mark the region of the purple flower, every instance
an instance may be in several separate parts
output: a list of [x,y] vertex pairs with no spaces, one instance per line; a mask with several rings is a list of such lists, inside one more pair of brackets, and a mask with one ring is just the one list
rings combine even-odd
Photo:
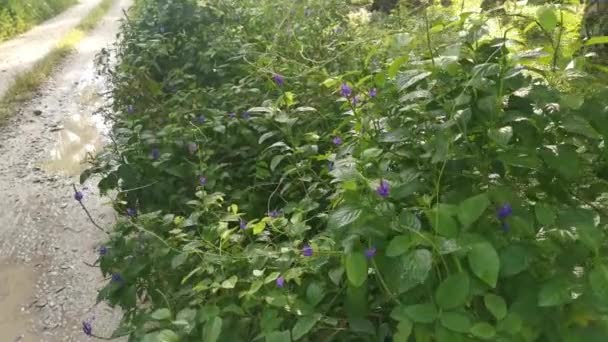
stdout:
[[340,93],[343,97],[350,97],[352,94],[352,88],[348,86],[348,84],[347,83],[343,83],[341,86]]
[[151,150],[150,157],[154,160],[156,160],[160,158],[161,153],[159,149],[158,148],[154,148]]
[[243,112],[242,115],[243,119],[248,120],[250,119],[250,113],[247,111]]
[[284,80],[283,76],[282,76],[278,74],[275,74],[271,77],[278,86],[283,86],[284,84]]
[[90,321],[83,321],[82,324],[82,329],[85,335],[90,336],[92,336],[92,325]]
[[342,139],[338,136],[337,136],[332,139],[332,143],[337,146],[341,145],[343,143]]
[[134,208],[127,208],[126,212],[128,216],[132,218],[136,216],[137,216],[137,210]]
[[123,280],[122,276],[118,273],[114,273],[111,278],[111,282],[116,283],[122,283],[123,281]]
[[372,247],[368,248],[365,252],[366,257],[369,259],[373,258],[375,255],[377,250],[376,249],[373,245]]
[[376,88],[372,88],[371,90],[370,88],[369,95],[371,98],[375,98],[377,95],[377,90]]
[[198,149],[198,145],[196,143],[192,142],[191,142],[187,144],[187,148],[190,154],[194,154]]
[[134,113],[134,109],[133,105],[128,105],[127,108],[127,112],[130,114]]
[[506,203],[498,209],[497,214],[498,219],[502,221],[503,221],[512,214],[513,210],[511,205],[507,203]]
[[197,119],[197,122],[200,124],[202,124],[206,122],[206,117],[204,115],[200,115]]
[[309,245],[304,245],[302,249],[302,255],[308,257],[309,257],[313,255],[313,250],[311,246]]
[[74,199],[79,202],[81,202],[82,201],[84,196],[82,192],[80,191],[75,191],[74,195]]
[[205,186],[207,183],[207,178],[205,176],[201,176],[199,179],[199,183],[201,186]]
[[282,288],[284,287],[285,280],[283,276],[279,276],[276,280],[276,283],[277,287]]
[[233,119],[236,118],[236,113],[232,112],[228,114],[229,118]]
[[387,181],[383,180],[381,180],[380,183],[376,189],[377,194],[382,197],[385,198],[386,198],[389,196],[390,192],[390,185]]
[[268,211],[268,216],[272,218],[277,218],[280,214],[277,210],[273,210],[269,212]]
[[239,220],[239,225],[240,229],[245,230],[247,227],[247,221],[242,219]]
[[107,254],[108,250],[109,249],[105,246],[101,246],[99,249],[99,255],[103,256]]

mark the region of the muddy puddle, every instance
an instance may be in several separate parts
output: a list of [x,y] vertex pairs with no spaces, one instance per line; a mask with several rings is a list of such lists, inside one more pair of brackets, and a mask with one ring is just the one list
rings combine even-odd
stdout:
[[40,339],[27,330],[31,325],[29,315],[24,312],[22,305],[25,303],[31,303],[34,297],[37,271],[32,266],[10,264],[0,260],[0,341],[5,342],[39,342]]
[[55,172],[70,176],[79,175],[87,166],[87,160],[98,152],[103,146],[108,129],[101,115],[95,113],[104,103],[102,92],[106,89],[100,79],[95,74],[94,68],[91,66],[83,78],[75,88],[73,101],[65,108],[64,119],[61,125],[51,130],[55,136],[55,143],[50,150],[50,159],[42,166],[49,171]]

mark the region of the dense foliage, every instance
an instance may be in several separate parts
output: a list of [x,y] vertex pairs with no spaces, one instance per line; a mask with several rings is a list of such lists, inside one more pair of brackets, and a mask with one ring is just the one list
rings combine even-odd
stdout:
[[[139,0],[123,27],[116,65],[102,65],[112,81],[114,102],[106,115],[113,125],[112,145],[95,159],[95,166],[82,176],[99,173],[101,191],[116,193],[115,208],[123,214],[100,251],[100,267],[109,280],[98,297],[124,309],[123,325],[114,334],[128,334],[131,341],[606,341],[608,334],[608,264],[606,242],[608,175],[608,87],[579,39],[581,10],[577,3],[533,6],[506,1],[500,17],[453,1],[416,9],[405,6],[389,15],[368,12],[361,3],[346,6],[343,0]],[[95,328],[86,323],[85,332],[94,335]]]
[[71,5],[77,3],[77,0],[0,0],[0,41],[4,40],[25,31],[36,24],[61,12]]

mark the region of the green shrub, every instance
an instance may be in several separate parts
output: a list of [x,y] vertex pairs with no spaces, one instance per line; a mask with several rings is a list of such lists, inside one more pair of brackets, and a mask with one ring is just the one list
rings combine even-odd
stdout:
[[457,9],[429,8],[429,18],[371,14],[337,0],[279,1],[269,0],[139,1],[123,27],[116,66],[102,65],[113,82],[113,106],[106,116],[114,124],[112,146],[96,158],[94,167],[82,176],[99,173],[101,191],[117,190],[116,209],[123,214],[101,250],[100,267],[111,278],[98,297],[124,309],[125,317],[115,335],[128,334],[131,341],[479,341],[604,341],[607,335],[608,273],[605,238],[608,165],[604,140],[608,133],[606,85],[580,69],[554,70],[554,63],[515,48],[501,35],[484,34],[485,16],[476,14],[457,14]]

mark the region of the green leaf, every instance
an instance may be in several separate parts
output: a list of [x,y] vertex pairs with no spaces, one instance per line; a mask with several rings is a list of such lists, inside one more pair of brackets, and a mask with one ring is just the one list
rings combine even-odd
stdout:
[[290,342],[291,340],[291,336],[289,331],[275,331],[266,335],[265,342]]
[[364,333],[370,335],[375,335],[376,331],[376,329],[373,323],[367,319],[358,317],[353,317],[348,320],[348,324],[351,331],[357,333]]
[[603,300],[608,300],[608,267],[604,264],[596,264],[593,268],[589,274],[589,282],[592,290],[595,295]]
[[608,36],[597,36],[589,39],[583,44],[586,46],[588,46],[600,44],[608,44]]
[[223,320],[217,316],[209,319],[205,324],[203,328],[203,341],[208,342],[216,342],[221,334]]
[[484,302],[486,307],[494,317],[498,320],[502,320],[506,316],[507,312],[507,307],[505,302],[503,298],[499,296],[492,294],[488,294],[484,296]]
[[234,288],[237,282],[238,278],[237,276],[233,275],[228,279],[224,280],[221,285],[221,287],[226,289],[230,289]]
[[495,336],[496,332],[495,328],[489,324],[484,322],[483,322],[475,324],[471,327],[470,332],[473,335],[482,339],[491,339]]
[[426,214],[431,224],[437,233],[441,235],[446,237],[453,238],[457,237],[458,233],[458,224],[449,211],[445,209],[444,205],[438,205],[440,206],[427,211]]
[[593,224],[581,223],[576,229],[579,238],[582,243],[593,251],[595,255],[599,255],[599,249],[604,239],[602,232],[597,228]]
[[601,135],[595,130],[587,120],[579,116],[572,115],[565,118],[562,123],[564,129],[569,132],[585,136],[592,139],[601,139]]
[[523,246],[517,245],[510,245],[500,251],[500,275],[504,277],[509,277],[517,274],[527,269],[530,263],[530,257],[528,252]]
[[537,12],[537,19],[543,29],[550,32],[556,27],[559,21],[555,10],[552,6],[546,5],[539,8]]
[[159,342],[177,342],[179,341],[179,337],[175,332],[171,330],[167,329],[163,330],[159,333],[157,338]]
[[477,221],[490,204],[489,197],[485,194],[480,194],[465,200],[459,205],[458,210],[458,219],[466,229],[468,227],[476,221]]
[[501,146],[507,146],[511,139],[513,135],[513,130],[511,126],[507,126],[497,129],[489,129],[488,132],[488,137],[498,145]]
[[367,261],[363,253],[359,251],[353,251],[346,256],[345,261],[345,266],[347,277],[351,284],[357,287],[362,286],[365,282],[367,278],[368,270]]
[[386,252],[386,256],[391,257],[395,257],[404,254],[408,249],[410,245],[411,240],[408,235],[399,235],[392,239],[387,247]]
[[362,213],[362,209],[349,205],[341,207],[330,214],[329,219],[329,224],[328,222],[329,227],[334,228],[340,228],[352,223],[357,220]]
[[500,265],[500,261],[497,252],[491,244],[486,242],[482,242],[473,245],[472,248],[468,254],[468,262],[474,274],[491,287],[495,287],[497,281]]
[[322,315],[318,313],[312,315],[300,317],[292,329],[292,336],[294,341],[299,339],[304,336],[314,327],[317,322],[321,319]]
[[543,284],[540,290],[538,297],[538,306],[545,307],[556,306],[567,303],[573,300],[571,292],[571,285],[567,278],[563,277],[556,277]]
[[554,224],[556,219],[556,214],[552,207],[546,204],[538,203],[535,206],[535,215],[538,222],[542,225],[546,226],[550,226]]
[[522,321],[518,314],[511,312],[506,316],[506,318],[502,320],[497,323],[497,330],[502,332],[506,332],[513,335],[518,333],[521,329],[522,325]]
[[270,163],[270,170],[273,171],[274,171],[279,164],[287,155],[285,154],[279,154],[274,156]]
[[442,312],[440,319],[441,324],[446,328],[456,332],[465,333],[469,332],[472,324],[470,318],[466,315],[459,312]]
[[411,334],[413,327],[413,323],[409,320],[402,320],[398,323],[397,327],[397,331],[393,336],[393,342],[407,342],[409,337]]
[[425,249],[418,249],[413,251],[402,257],[404,264],[404,269],[400,279],[401,283],[400,292],[403,292],[415,286],[423,283],[427,278],[432,266],[432,256],[431,252]]
[[438,312],[435,307],[432,303],[428,303],[424,304],[418,304],[412,305],[405,307],[405,314],[413,321],[419,323],[431,323],[437,319]]
[[155,320],[166,320],[171,318],[171,312],[169,309],[165,308],[160,308],[162,309],[158,309],[151,314],[150,317]]
[[390,79],[391,78],[395,77],[400,67],[409,60],[409,56],[408,55],[404,55],[404,56],[399,57],[394,60],[389,67],[387,71],[387,75]]
[[449,276],[438,286],[435,297],[438,306],[443,309],[450,309],[458,307],[464,304],[469,294],[469,276],[463,272],[461,273],[453,274]]
[[325,295],[324,290],[317,282],[313,282],[308,285],[306,292],[306,295],[308,302],[314,306],[316,306],[323,299],[324,295]]

